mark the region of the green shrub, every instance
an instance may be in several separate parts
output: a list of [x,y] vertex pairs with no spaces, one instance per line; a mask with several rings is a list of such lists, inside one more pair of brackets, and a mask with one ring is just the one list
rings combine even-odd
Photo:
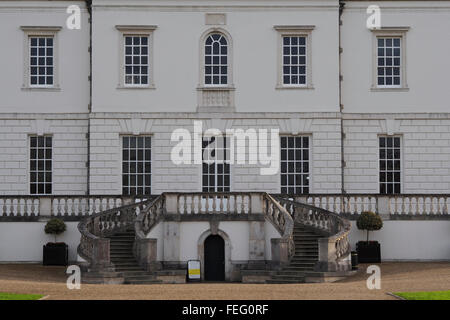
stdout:
[[55,218],[53,218],[49,220],[45,226],[45,233],[48,234],[53,234],[55,238],[55,243],[56,241],[56,236],[66,231],[66,224],[61,219]]
[[383,225],[383,221],[379,215],[373,212],[362,212],[356,221],[357,227],[358,229],[367,231],[367,243],[369,240],[369,231],[373,231],[381,229]]

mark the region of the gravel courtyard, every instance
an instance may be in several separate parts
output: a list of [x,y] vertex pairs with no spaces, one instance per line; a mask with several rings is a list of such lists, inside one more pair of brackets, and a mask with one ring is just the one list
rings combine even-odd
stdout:
[[230,283],[209,283],[149,285],[92,285],[82,284],[80,290],[68,290],[65,283],[66,279],[65,267],[55,267],[32,264],[0,264],[0,292],[42,294],[49,297],[45,299],[56,299],[60,300],[73,299],[160,299],[164,300],[177,299],[187,300],[204,299],[252,299],[256,300],[277,299],[285,300],[290,299],[396,299],[386,292],[417,291],[427,291],[450,290],[450,262],[388,262],[381,264],[381,290],[367,290],[366,281],[369,276],[366,272],[367,265],[361,265],[357,274],[344,280],[333,283],[307,284],[252,284]]

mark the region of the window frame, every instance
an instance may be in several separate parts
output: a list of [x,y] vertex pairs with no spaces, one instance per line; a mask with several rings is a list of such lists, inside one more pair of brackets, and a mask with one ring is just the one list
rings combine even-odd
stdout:
[[[380,29],[372,29],[372,80],[371,91],[407,91],[409,90],[407,82],[407,56],[406,52],[407,46],[407,32],[409,29],[409,27],[383,27]],[[378,38],[400,38],[400,85],[378,85]]]
[[[200,68],[199,73],[199,81],[198,90],[234,90],[233,73],[233,47],[232,38],[230,34],[222,28],[210,28],[204,32],[200,38],[199,47],[199,64]],[[215,33],[220,34],[226,39],[227,43],[227,84],[225,85],[205,84],[205,48],[206,40],[210,35]]]
[[[58,34],[62,27],[56,26],[21,26],[20,28],[24,33],[24,43],[23,50],[24,62],[22,90],[41,90],[58,91],[60,90],[59,77],[59,61]],[[41,85],[37,84],[35,85],[31,84],[30,47],[30,37],[49,37],[53,38],[53,85]]]
[[[316,27],[313,25],[304,25],[288,26],[280,25],[278,26],[274,26],[274,28],[277,32],[278,45],[277,46],[277,78],[276,89],[314,89],[312,73],[312,32]],[[283,38],[287,36],[298,37],[306,37],[306,53],[305,51],[306,58],[306,84],[284,84],[283,77],[283,69],[284,65],[283,58]]]
[[[45,134],[41,135],[35,134],[28,134],[27,137],[27,147],[28,145],[27,152],[28,156],[27,163],[28,188],[28,194],[34,196],[46,196],[54,194],[54,139],[52,134]],[[34,183],[38,186],[39,182],[33,182],[31,178],[31,160],[32,162],[31,153],[31,138],[34,138],[51,138],[51,168],[50,172],[52,181],[50,182],[51,188],[51,192],[49,193],[43,192],[45,193],[39,193],[38,190],[39,188],[36,189],[36,193],[31,193],[31,184]],[[46,172],[44,163],[44,175]],[[37,156],[34,160],[39,161]],[[36,168],[35,172],[37,173],[38,171]],[[35,148],[38,150],[40,147]],[[45,182],[44,187],[45,189]],[[43,158],[46,159],[46,157]]]
[[[134,135],[132,134],[121,134],[119,135],[120,147],[120,194],[124,196],[135,196],[132,194],[124,194],[123,191],[124,186],[123,183],[123,175],[125,174],[123,170],[123,150],[124,152],[123,138],[126,137],[130,138],[133,137],[137,138],[141,137],[146,138],[150,138],[150,145],[151,143],[150,152],[150,187],[149,185],[150,190],[150,194],[144,194],[146,193],[142,194],[146,196],[151,195],[153,191],[153,159],[154,155],[152,151],[154,146],[154,136],[151,134]],[[144,186],[145,184],[145,176],[144,178]],[[137,194],[135,195],[141,195],[139,194],[135,193]],[[145,160],[145,156],[144,154],[144,158]],[[126,174],[130,174],[129,172]],[[145,185],[143,188],[145,189]],[[145,152],[145,147],[144,150]]]
[[[378,172],[377,176],[378,194],[385,196],[402,194],[403,192],[403,185],[404,179],[403,172],[404,174],[403,157],[404,153],[403,146],[403,136],[398,134],[392,135],[384,134],[381,134],[377,135],[377,166]],[[400,192],[398,193],[381,193],[381,180],[380,182],[381,176],[380,178],[381,172],[380,161],[382,160],[380,157],[380,138],[399,138],[400,144],[400,160],[399,158],[400,164]],[[385,160],[387,159],[382,159]]]
[[[231,161],[231,152],[234,152],[234,143],[232,135],[222,134],[220,135],[203,133],[201,136],[202,146],[202,162],[200,166],[200,192],[232,192],[233,186],[233,167]],[[229,180],[229,191],[203,191],[204,186],[203,183],[203,177],[204,173],[203,168],[203,151],[204,153],[203,144],[203,138],[213,138],[211,137],[220,138],[226,138],[227,149],[229,150],[229,154],[230,158],[224,161],[224,164],[229,164],[229,174],[228,172]],[[215,180],[215,190],[217,190],[217,163],[215,163],[215,174],[214,172]]]
[[[281,157],[282,149],[281,139],[284,137],[287,138],[291,137],[295,139],[296,138],[308,138],[308,193],[301,193],[297,194],[295,193],[293,194],[300,195],[304,195],[311,194],[312,192],[312,175],[313,177],[312,168],[313,168],[312,163],[313,163],[312,158],[312,135],[310,134],[305,133],[293,134],[281,134],[280,132],[279,138],[280,152],[280,156],[279,181],[279,189],[281,194],[282,192],[282,178],[281,178],[283,174],[282,169],[282,163],[283,161]],[[289,188],[288,183],[285,187]],[[304,186],[301,186],[302,190],[303,191]],[[303,146],[303,141],[302,144]]]
[[[115,25],[116,29],[118,30],[119,38],[119,51],[119,64],[118,62],[119,67],[118,82],[117,89],[155,89],[154,68],[154,49],[153,51],[154,43],[154,32],[158,27],[154,25]],[[147,72],[148,79],[147,84],[125,84],[125,37],[128,36],[148,36],[148,74]]]

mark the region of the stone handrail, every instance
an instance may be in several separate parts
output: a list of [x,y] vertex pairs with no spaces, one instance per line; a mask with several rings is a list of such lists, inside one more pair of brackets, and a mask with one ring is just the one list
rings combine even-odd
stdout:
[[153,271],[156,267],[157,254],[157,239],[153,239],[147,238],[148,233],[161,221],[166,209],[166,197],[164,193],[154,199],[145,210],[141,211],[136,218],[134,223],[135,229],[135,242],[134,244],[133,253],[136,259],[141,266],[149,271]]
[[298,202],[300,202],[324,209],[339,214],[344,214],[348,216],[356,216],[365,211],[371,211],[386,215],[412,215],[416,216],[429,215],[449,215],[450,209],[450,194],[405,194],[391,195],[369,194],[309,194],[307,195],[279,195],[285,198],[290,198]]
[[97,195],[91,195],[87,196],[81,195],[41,195],[37,196],[17,195],[0,195],[0,218],[22,218],[45,217],[56,217],[72,219],[79,219],[93,214],[111,209],[120,207],[128,203],[139,201],[146,198],[145,196],[131,196]]
[[0,196],[0,217],[38,217],[41,211],[40,204],[40,198],[36,196],[29,196],[13,195],[11,196]]
[[151,198],[117,208],[114,208],[88,216],[78,223],[78,229],[81,233],[81,237],[77,252],[84,259],[90,263],[91,269],[105,270],[111,269],[109,247],[109,239],[105,237],[124,231],[133,226],[136,216],[147,208],[152,201]]
[[351,229],[350,221],[336,214],[321,208],[291,200],[282,196],[274,196],[277,201],[287,210],[296,222],[314,230],[319,233],[324,234],[324,238],[319,239],[319,260],[315,267],[315,271],[337,271],[350,270],[351,266],[348,259],[350,252],[350,246],[348,236]]
[[251,214],[252,212],[251,193],[227,192],[199,192],[197,193],[165,193],[167,200],[167,213],[188,214]]
[[[309,194],[307,195],[280,195],[285,197],[339,214],[343,214],[350,218],[358,216],[362,211],[372,211],[384,215],[400,215],[405,217],[424,218],[431,216],[437,218],[450,216],[450,194],[407,194],[391,195],[369,194]],[[136,201],[143,197],[132,197],[108,195],[92,195],[88,196],[78,195],[51,195],[47,196],[17,195],[0,195],[0,220],[24,221],[37,218],[54,216],[66,219],[78,220],[93,214],[114,208],[120,207],[124,204]],[[190,193],[180,195],[178,200],[179,209],[172,213],[186,214],[211,213],[229,213],[233,214],[246,213],[251,209],[250,193]],[[171,193],[167,193],[167,197],[171,197]],[[215,202],[211,199],[215,197]],[[244,195],[241,199],[240,195]]]
[[137,216],[134,222],[136,237],[137,238],[143,239],[160,220],[164,213],[165,207],[165,197],[163,193],[162,195],[158,196],[147,206],[145,210],[141,211]]
[[282,264],[287,264],[294,254],[295,250],[293,235],[294,222],[290,213],[281,204],[268,194],[263,194],[263,212],[267,218],[281,235],[281,239],[271,239],[272,245],[272,260],[280,262]]

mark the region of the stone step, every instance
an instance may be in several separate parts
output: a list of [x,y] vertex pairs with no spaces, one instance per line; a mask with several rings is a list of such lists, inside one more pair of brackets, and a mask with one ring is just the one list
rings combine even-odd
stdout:
[[129,256],[110,256],[111,260],[112,261],[117,264],[117,262],[132,262],[136,263],[136,259],[131,255]]
[[115,267],[115,271],[119,273],[130,272],[134,272],[138,271],[142,272],[144,270],[139,266],[132,266],[127,267]]
[[155,276],[155,275],[146,271],[141,268],[140,270],[128,271],[124,271],[117,273],[121,276],[125,278],[136,276]]
[[316,263],[312,261],[305,262],[291,261],[292,262],[288,265],[291,266],[306,265],[313,265]]
[[111,251],[110,255],[111,259],[114,258],[125,258],[134,259],[134,257],[132,253],[131,252],[117,253],[112,253]]
[[316,258],[304,257],[302,256],[298,257],[294,255],[294,256],[291,260],[291,262],[314,262],[319,260]]
[[303,280],[299,280],[281,279],[270,279],[265,281],[267,282],[265,283],[270,284],[282,284],[299,283],[304,283],[304,278]]
[[286,270],[282,269],[284,270],[278,271],[279,272],[275,275],[289,275],[300,276],[304,276],[304,273],[302,272],[297,271],[293,270]]
[[287,275],[277,274],[272,277],[272,279],[277,280],[291,280],[304,281],[304,275]]
[[114,249],[116,250],[110,250],[110,255],[130,255],[132,256],[133,254],[131,250],[125,250],[127,249],[120,250]]
[[144,285],[147,284],[159,284],[163,282],[161,280],[153,279],[133,279],[131,280],[125,280],[124,283],[125,284]]
[[128,275],[124,277],[125,279],[125,281],[136,280],[156,280],[156,276],[155,275],[147,274],[144,274],[140,275],[134,275],[128,276]]
[[131,250],[133,249],[133,245],[131,244],[127,244],[120,243],[116,244],[110,244],[109,249],[110,250],[122,250],[120,249],[127,250]]

